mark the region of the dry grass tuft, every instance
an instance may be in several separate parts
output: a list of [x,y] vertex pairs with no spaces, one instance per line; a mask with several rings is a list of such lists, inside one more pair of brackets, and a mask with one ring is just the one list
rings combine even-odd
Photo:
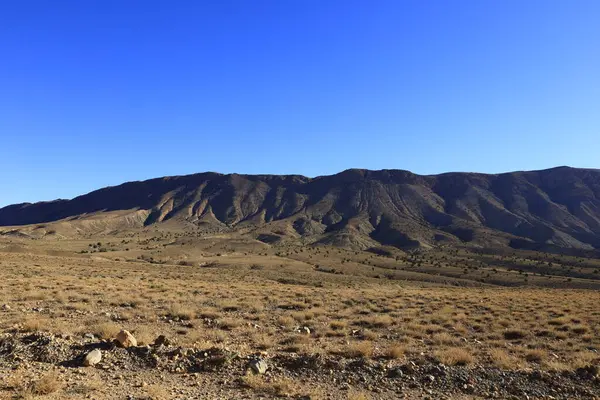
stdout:
[[288,316],[279,316],[277,319],[277,323],[282,326],[285,327],[289,327],[287,328],[294,326],[295,322],[295,321],[292,317]]
[[369,340],[373,341],[379,338],[379,334],[376,332],[366,329],[363,332],[362,330],[361,337],[362,339]]
[[493,364],[499,368],[507,370],[515,369],[516,365],[517,367],[516,360],[509,353],[502,349],[498,348],[495,348],[490,350],[489,354]]
[[360,325],[367,326],[373,328],[385,328],[391,326],[394,322],[392,317],[388,315],[378,315],[366,319],[362,319],[357,323]]
[[347,400],[370,400],[371,398],[368,394],[362,391],[352,390],[348,392]]
[[540,363],[547,358],[547,353],[545,350],[539,349],[532,349],[534,350],[530,350],[525,353],[525,358],[528,362],[539,363]]
[[440,333],[435,333],[432,337],[432,341],[434,344],[441,345],[456,345],[458,340],[447,332],[438,332]]
[[157,335],[155,335],[153,330],[146,326],[142,326],[138,327],[132,332],[136,339],[137,339],[138,345],[147,345],[152,344]]
[[33,382],[30,388],[30,391],[33,395],[42,396],[48,395],[57,391],[63,386],[60,380],[60,376],[55,372],[52,372],[45,375],[38,380]]
[[576,325],[572,327],[571,326],[571,331],[575,334],[579,335],[583,335],[589,332],[589,328],[587,326],[581,325]]
[[508,330],[504,331],[503,335],[506,340],[519,340],[524,339],[527,335],[528,334],[524,331],[516,329],[512,329],[514,330]]
[[286,397],[295,395],[298,391],[296,384],[293,380],[286,378],[282,378],[275,380],[268,380],[263,376],[250,374],[242,378],[242,381],[245,386],[257,392],[269,395]]
[[361,357],[362,358],[371,358],[374,353],[374,346],[372,342],[368,341],[357,342],[351,343],[348,347],[343,353],[345,356],[353,358]]
[[146,390],[146,391],[148,395],[151,400],[166,400],[171,398],[171,397],[168,391],[163,387],[159,385],[150,385]]
[[436,352],[436,356],[442,364],[451,365],[468,365],[473,363],[475,359],[471,353],[466,350],[462,348],[456,347],[445,349]]
[[335,330],[333,331],[345,329],[348,326],[347,321],[341,320],[334,320],[336,321],[332,321],[329,325],[330,329]]
[[175,304],[170,307],[168,314],[172,317],[177,318],[184,321],[192,320],[196,318],[196,312],[194,309],[185,306],[181,304]]
[[85,396],[91,398],[91,393],[92,393],[101,389],[104,387],[104,382],[99,379],[95,378],[89,378],[85,380],[85,381],[70,388],[69,391],[73,393],[81,396]]
[[38,316],[30,316],[25,318],[21,324],[21,330],[24,332],[35,332],[40,331],[47,330],[49,326],[49,322],[47,318]]
[[565,325],[569,323],[569,319],[565,317],[558,317],[560,318],[555,318],[548,321],[548,324],[552,326],[561,326]]
[[220,314],[217,310],[209,308],[206,308],[199,312],[199,316],[204,319],[215,320],[219,318]]
[[406,346],[402,344],[391,344],[385,351],[385,357],[389,359],[398,359],[402,357],[405,354],[406,350]]
[[121,329],[120,325],[110,322],[104,322],[106,323],[95,324],[89,331],[99,338],[106,340],[114,339]]
[[241,325],[241,321],[239,319],[233,318],[224,318],[218,321],[220,329],[228,330],[232,330],[239,327]]

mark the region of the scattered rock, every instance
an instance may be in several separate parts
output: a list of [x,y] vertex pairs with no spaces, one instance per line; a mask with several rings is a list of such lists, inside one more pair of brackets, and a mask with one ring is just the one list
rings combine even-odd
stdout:
[[4,304],[2,307],[3,310],[7,311],[11,310],[11,308],[8,304]]
[[171,342],[165,335],[159,335],[154,341],[154,345],[157,346],[168,346],[172,343]]
[[542,372],[538,370],[535,370],[531,372],[530,376],[532,380],[536,380],[539,381],[543,380],[544,377]]
[[256,360],[251,360],[249,364],[250,369],[256,374],[263,374],[267,371],[268,367],[267,363],[263,360],[262,359],[258,359]]
[[404,373],[408,374],[412,374],[416,372],[417,371],[417,367],[415,363],[411,361],[411,362],[408,363],[403,365],[400,367],[403,372]]
[[445,376],[447,371],[447,367],[443,364],[442,364],[432,367],[429,372],[433,375],[438,377]]
[[301,326],[299,326],[294,329],[295,332],[306,334],[309,335],[311,334],[311,329],[305,326],[299,327]]
[[94,366],[100,362],[102,358],[102,354],[100,349],[94,349],[85,356],[83,363],[84,366]]
[[387,376],[390,378],[402,378],[404,374],[401,368],[394,368],[389,370]]
[[119,344],[121,346],[125,348],[132,347],[136,347],[137,345],[137,341],[135,338],[129,331],[125,330],[121,330],[116,336],[116,340]]
[[599,375],[599,367],[595,365],[589,365],[584,367],[579,368],[576,370],[576,374],[580,377],[586,379],[591,379]]

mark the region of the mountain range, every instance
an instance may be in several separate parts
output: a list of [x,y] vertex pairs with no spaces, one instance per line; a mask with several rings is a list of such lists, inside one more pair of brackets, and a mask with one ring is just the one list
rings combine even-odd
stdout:
[[0,208],[0,226],[11,228],[2,232],[21,232],[29,236],[41,228],[46,233],[73,234],[90,231],[108,233],[112,231],[148,227],[183,228],[191,232],[239,234],[270,243],[293,241],[309,244],[324,244],[362,249],[382,245],[404,248],[444,246],[455,244],[490,247],[548,248],[552,247],[591,250],[600,249],[600,170],[558,167],[545,170],[492,174],[470,173],[448,173],[436,175],[420,175],[402,170],[372,170],[352,169],[334,175],[311,178],[298,175],[251,175],[206,173],[153,179],[104,188],[69,200],[17,204]]

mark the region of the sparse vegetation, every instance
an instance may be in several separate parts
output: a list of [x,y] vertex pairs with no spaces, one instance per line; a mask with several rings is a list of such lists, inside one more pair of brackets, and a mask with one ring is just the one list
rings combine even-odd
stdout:
[[[467,250],[408,254],[399,253],[393,257],[333,248],[289,247],[275,251],[261,246],[260,252],[248,248],[238,256],[225,240],[197,250],[203,253],[180,266],[179,249],[161,245],[161,239],[127,240],[128,261],[119,251],[118,242],[103,240],[102,245],[118,255],[114,260],[78,254],[82,246],[72,249],[77,258],[46,256],[42,254],[2,253],[0,273],[0,329],[6,333],[40,338],[51,337],[88,344],[112,341],[121,329],[129,329],[137,339],[139,346],[152,346],[158,335],[165,335],[177,351],[171,356],[174,360],[194,352],[222,348],[242,358],[266,352],[267,357],[286,359],[286,368],[321,368],[332,361],[357,365],[389,365],[391,369],[404,365],[442,364],[471,371],[491,367],[506,371],[534,369],[550,372],[570,372],[593,367],[599,359],[588,349],[599,346],[600,313],[594,308],[600,294],[589,290],[517,287],[503,288],[475,285],[461,281],[465,286],[447,286],[435,277],[425,284],[375,277],[391,271],[420,275],[433,262],[437,272],[460,260],[469,260],[469,275],[486,266],[480,255]],[[239,384],[259,396],[272,397],[320,393],[317,387],[306,389],[277,369],[266,375],[248,376]],[[7,379],[0,391],[33,396],[35,382],[41,382],[37,391],[43,391],[42,374]],[[103,398],[104,388],[78,381],[77,385],[59,385],[54,394]],[[139,388],[140,397],[171,398],[168,386],[154,382]],[[340,273],[324,274],[311,264],[325,261]],[[225,368],[232,361],[226,356],[214,359],[214,368]],[[358,388],[348,391],[348,397],[370,395]],[[99,249],[97,242],[84,248]],[[164,235],[164,244],[174,240]],[[215,262],[216,250],[223,255]],[[248,268],[254,263],[262,268]],[[496,274],[504,273],[498,265]],[[554,259],[553,268],[560,264]]]
[[453,347],[438,351],[436,354],[439,360],[443,363],[447,365],[468,365],[473,363],[475,359],[471,353],[463,348]]

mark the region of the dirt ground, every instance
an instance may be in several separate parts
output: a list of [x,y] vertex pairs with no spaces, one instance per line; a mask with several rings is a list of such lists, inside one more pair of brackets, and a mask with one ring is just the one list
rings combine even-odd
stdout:
[[[0,398],[97,399],[187,399],[300,398],[304,399],[491,398],[598,398],[600,394],[599,364],[600,292],[595,290],[597,261],[533,253],[498,255],[456,250],[413,253],[352,251],[330,247],[271,246],[228,238],[189,239],[178,234],[148,234],[56,240],[0,239]],[[114,341],[120,330],[127,330],[137,339],[137,345],[124,348]],[[98,348],[103,358],[95,366],[83,367],[84,356]],[[252,369],[259,362],[267,368],[259,374]]]

